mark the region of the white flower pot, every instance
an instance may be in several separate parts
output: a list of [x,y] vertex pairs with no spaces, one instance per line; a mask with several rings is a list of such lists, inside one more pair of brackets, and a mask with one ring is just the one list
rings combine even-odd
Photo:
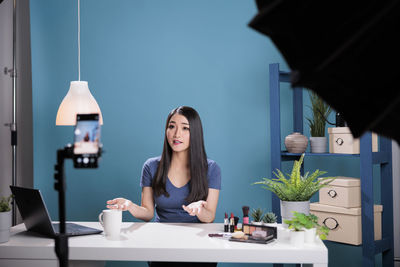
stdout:
[[9,212],[0,212],[0,243],[4,243],[9,241],[10,235],[10,229],[12,224],[11,215],[11,211],[7,211]]
[[327,151],[327,137],[310,137],[310,143],[311,153],[326,153]]
[[263,222],[263,225],[266,226],[273,227],[277,227],[278,224],[276,222],[274,223],[267,223]]
[[316,228],[313,228],[309,229],[305,229],[305,243],[314,243],[316,238]]
[[305,235],[305,231],[295,231],[291,230],[289,236],[290,234],[290,244],[296,247],[303,247],[304,245]]
[[282,201],[281,199],[280,203],[281,211],[282,222],[283,226],[287,228],[287,224],[284,223],[284,220],[290,220],[293,216],[293,211],[294,211],[308,215],[309,215],[310,205],[310,201]]
[[287,243],[291,242],[290,241],[290,230],[281,226],[280,226],[278,227],[277,228],[277,238],[278,242]]

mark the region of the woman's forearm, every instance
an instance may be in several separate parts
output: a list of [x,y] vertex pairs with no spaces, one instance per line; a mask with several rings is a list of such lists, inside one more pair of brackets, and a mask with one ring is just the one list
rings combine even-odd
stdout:
[[201,211],[197,216],[200,221],[206,223],[212,223],[214,221],[215,217],[215,211],[207,209],[207,208],[203,206]]
[[141,206],[140,206],[132,202],[131,201],[128,207],[128,210],[134,217],[144,221],[150,221],[154,216],[154,210],[146,208],[147,207]]
[[209,188],[209,191],[207,199],[205,203],[203,203],[202,207],[201,212],[197,213],[196,215],[201,222],[210,223],[214,221],[217,207],[219,194],[219,190],[211,188]]

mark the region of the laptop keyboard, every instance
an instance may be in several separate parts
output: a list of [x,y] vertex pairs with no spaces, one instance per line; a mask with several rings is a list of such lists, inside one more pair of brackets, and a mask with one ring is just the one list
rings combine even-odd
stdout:
[[[84,235],[89,234],[93,234],[95,233],[102,232],[97,229],[92,228],[76,224],[72,223],[66,223],[66,233],[70,236]],[[58,233],[60,232],[59,227],[60,229],[60,224],[58,223],[54,223],[53,226],[56,233]]]

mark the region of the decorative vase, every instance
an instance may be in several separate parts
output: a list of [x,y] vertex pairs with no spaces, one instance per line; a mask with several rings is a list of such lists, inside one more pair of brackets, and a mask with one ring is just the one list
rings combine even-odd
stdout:
[[304,245],[305,235],[305,231],[296,231],[292,230],[291,232],[290,230],[290,244],[296,247],[303,247]]
[[283,226],[287,228],[287,224],[284,223],[284,220],[290,220],[293,216],[293,211],[294,211],[308,215],[309,215],[310,207],[310,201],[282,201],[281,199],[280,203],[282,222]]
[[10,235],[10,229],[12,224],[11,215],[11,211],[6,211],[8,212],[0,212],[0,243],[4,243],[9,241]]
[[327,137],[310,137],[310,145],[311,153],[326,153],[327,151]]
[[304,153],[306,150],[308,144],[308,140],[307,137],[298,132],[295,132],[285,137],[285,146],[289,153]]
[[305,243],[313,243],[315,242],[316,234],[316,228],[312,228],[310,229],[305,229]]

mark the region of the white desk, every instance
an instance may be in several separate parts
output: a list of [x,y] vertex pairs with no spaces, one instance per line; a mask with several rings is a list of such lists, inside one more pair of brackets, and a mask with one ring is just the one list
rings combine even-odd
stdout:
[[[75,237],[69,238],[69,253],[70,265],[74,266],[85,261],[85,266],[88,266],[90,262],[101,265],[108,260],[119,261],[182,261],[205,262],[231,262],[270,263],[309,263],[319,267],[328,266],[328,251],[324,244],[318,239],[315,244],[306,245],[302,248],[296,248],[285,242],[277,241],[267,244],[256,244],[233,242],[219,238],[210,238],[207,234],[222,232],[224,224],[184,224],[148,223],[123,223],[123,229],[119,238],[114,240],[107,239],[103,234]],[[0,266],[6,266],[5,264],[14,264],[9,266],[18,266],[18,262],[29,262],[31,266],[40,261],[40,266],[56,266],[57,260],[54,250],[54,239],[44,238],[25,231],[25,226],[21,224],[12,228],[10,242],[0,244]],[[95,228],[102,229],[98,222],[76,222],[80,224]]]

